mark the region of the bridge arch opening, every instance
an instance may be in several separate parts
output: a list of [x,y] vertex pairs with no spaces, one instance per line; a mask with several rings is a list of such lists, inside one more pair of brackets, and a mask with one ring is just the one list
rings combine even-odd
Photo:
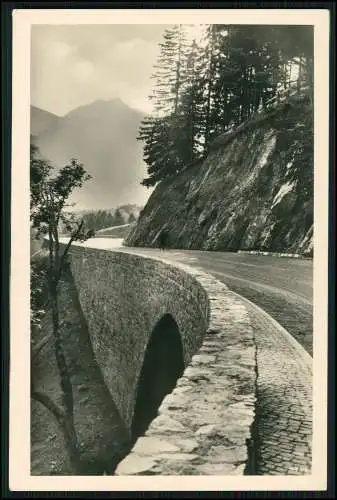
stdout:
[[184,365],[183,348],[179,329],[175,321],[171,315],[167,314],[161,318],[152,331],[147,347],[137,389],[137,394],[134,413],[131,428],[131,434],[133,444],[140,436],[144,435],[150,423],[157,415],[158,409],[165,396],[171,392],[174,388],[178,379],[182,376],[184,369]]

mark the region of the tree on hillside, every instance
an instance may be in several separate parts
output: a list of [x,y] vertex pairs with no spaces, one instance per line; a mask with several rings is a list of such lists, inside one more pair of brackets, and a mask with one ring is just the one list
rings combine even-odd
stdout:
[[206,25],[202,39],[197,43],[187,44],[183,27],[175,27],[165,32],[154,76],[154,88],[151,97],[154,103],[154,112],[143,120],[140,127],[138,139],[144,141],[144,160],[148,167],[148,177],[141,182],[146,186],[154,186],[159,182],[182,171],[188,164],[208,153],[210,143],[219,135],[251,118],[258,110],[268,108],[270,101],[279,96],[279,92],[293,86],[300,90],[306,87],[309,94],[313,95],[313,28],[308,26],[224,25]]
[[222,30],[225,31],[225,26],[219,25],[209,25],[206,29],[204,38],[205,48],[200,52],[199,59],[199,70],[200,74],[199,78],[201,86],[204,90],[203,99],[204,131],[204,148],[207,152],[209,144],[211,138],[214,134],[212,129],[214,129],[213,118],[216,114],[214,103],[215,104],[217,93],[217,80],[220,75],[219,70],[219,64],[220,60],[219,56],[220,52],[220,39],[222,35]]
[[154,81],[153,89],[149,98],[153,103],[154,112],[152,116],[145,117],[141,124],[138,139],[144,142],[144,160],[148,167],[149,178],[143,180],[142,184],[148,187],[154,185],[160,180],[178,171],[182,168],[183,163],[176,148],[176,139],[178,135],[178,111],[182,87],[185,75],[186,53],[186,37],[184,25],[174,25],[164,31],[163,40],[159,45],[160,53],[154,68],[154,72],[151,77]]
[[288,82],[294,78],[292,75],[295,74],[298,87],[300,89],[306,85],[308,88],[308,93],[313,99],[314,73],[314,44],[313,27],[304,25],[302,26],[290,26],[274,27],[274,34],[280,49],[280,53],[284,66],[287,70],[287,74]]
[[120,210],[121,209],[117,209],[114,215],[114,224],[112,224],[116,226],[123,225],[125,222],[123,216]]
[[144,141],[143,152],[143,156],[145,163],[149,166],[147,167],[148,177],[143,180],[141,184],[147,187],[153,186],[158,182],[175,172],[179,167],[179,161],[173,147],[172,133],[174,125],[172,116],[166,117],[147,117],[142,123],[139,132],[138,140]]
[[184,73],[184,54],[186,46],[186,37],[184,25],[174,25],[164,31],[163,37],[163,41],[159,44],[160,52],[158,59],[154,67],[154,72],[151,77],[154,81],[153,89],[149,98],[152,100],[156,116],[168,116],[176,113],[179,101],[179,97]]
[[129,215],[128,219],[128,223],[130,224],[136,221],[136,216],[131,212]]
[[[39,283],[37,283],[38,277],[33,271],[32,280],[32,302],[39,301],[41,293],[48,292],[52,317],[52,329],[54,344],[55,356],[60,377],[60,383],[62,395],[62,406],[58,406],[48,395],[37,391],[32,380],[31,396],[45,406],[56,418],[63,432],[74,474],[81,474],[81,464],[77,437],[74,422],[74,408],[73,391],[69,369],[67,365],[60,332],[61,324],[59,309],[59,290],[61,277],[67,265],[67,258],[73,241],[84,241],[93,235],[92,231],[84,231],[83,226],[83,221],[79,220],[73,215],[66,212],[69,198],[74,189],[82,187],[83,183],[91,179],[81,164],[75,159],[55,173],[47,161],[40,157],[38,148],[32,144],[30,159],[30,193],[31,223],[38,236],[47,237],[48,251],[48,264]],[[59,228],[61,221],[69,235],[69,239],[63,250],[61,249]],[[32,327],[39,325],[43,311],[32,310]],[[33,348],[32,356],[37,355],[41,345]]]
[[176,133],[175,146],[183,166],[188,164],[200,157],[203,152],[203,107],[203,90],[198,77],[198,59],[199,53],[196,41],[194,40],[186,53],[186,61],[184,78],[182,84],[180,100],[177,110],[177,116],[175,130]]

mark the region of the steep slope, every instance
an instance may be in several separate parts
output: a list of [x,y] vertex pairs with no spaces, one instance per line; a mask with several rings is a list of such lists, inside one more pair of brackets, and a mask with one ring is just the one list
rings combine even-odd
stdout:
[[75,195],[73,199],[81,209],[96,209],[120,205],[129,203],[144,204],[148,196],[148,191],[139,184],[145,173],[145,167],[142,162],[142,148],[136,139],[140,122],[143,117],[141,113],[130,108],[118,99],[108,101],[98,101],[75,109],[60,119],[49,128],[45,128],[38,134],[37,143],[43,156],[47,158],[57,167],[63,166],[72,158],[76,158],[81,161],[88,172],[92,175],[92,179],[81,188]]
[[313,218],[313,151],[312,106],[307,100],[297,99],[245,125],[236,135],[219,137],[214,143],[207,158],[182,172],[179,176],[163,181],[157,186],[141,214],[136,226],[127,239],[126,244],[136,246],[158,246],[158,235],[165,226],[169,232],[169,246],[177,248],[228,251],[255,249],[267,251],[282,251],[308,253],[312,252]]

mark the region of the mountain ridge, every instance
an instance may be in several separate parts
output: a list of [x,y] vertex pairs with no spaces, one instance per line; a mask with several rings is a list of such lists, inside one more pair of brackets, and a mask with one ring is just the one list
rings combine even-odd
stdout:
[[62,117],[50,112],[36,106],[31,105],[30,109],[31,111],[30,129],[31,135],[36,136],[42,133],[46,130],[51,128],[59,119],[62,119]]
[[111,206],[131,204],[144,205],[148,197],[148,192],[140,183],[146,174],[146,168],[142,159],[143,153],[141,144],[137,140],[139,125],[145,115],[139,111],[131,108],[118,98],[108,100],[98,99],[90,103],[77,107],[61,117],[31,105],[31,135],[35,136],[35,142],[39,148],[42,155],[57,169],[68,163],[71,158],[77,158],[93,178],[74,194],[72,201],[76,203],[80,209],[100,209]]

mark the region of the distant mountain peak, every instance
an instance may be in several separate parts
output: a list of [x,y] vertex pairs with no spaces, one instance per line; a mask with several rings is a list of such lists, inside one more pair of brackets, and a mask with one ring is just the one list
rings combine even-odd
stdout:
[[142,118],[144,114],[140,111],[131,107],[119,98],[114,98],[112,99],[98,99],[89,103],[79,106],[73,109],[67,113],[64,117],[65,118],[73,117],[77,115],[81,116],[83,114],[90,114],[101,113],[105,115],[115,112],[126,116],[131,114],[136,115]]
[[37,137],[31,140],[38,145],[42,156],[48,159],[52,165],[58,168],[66,164],[70,158],[75,158],[82,162],[86,170],[92,175],[92,179],[80,189],[72,201],[77,202],[80,208],[94,209],[111,205],[125,205],[129,203],[143,204],[148,196],[148,192],[140,183],[145,174],[145,165],[142,160],[142,148],[137,139],[139,127],[144,115],[126,104],[119,97],[109,99],[100,99],[71,110],[67,115],[59,117],[31,108],[31,134]]
[[87,106],[98,104],[106,104],[110,103],[111,104],[113,103],[122,104],[125,106],[127,105],[119,98],[113,98],[111,99],[98,99],[92,102],[87,104]]
[[36,106],[31,105],[31,129],[30,131],[32,136],[37,136],[47,130],[49,130],[56,126],[61,117],[50,112],[42,109]]
[[57,114],[57,113],[50,111],[47,110],[35,105],[31,104],[31,110],[32,110],[38,113],[51,116],[58,118],[62,118],[62,115]]

